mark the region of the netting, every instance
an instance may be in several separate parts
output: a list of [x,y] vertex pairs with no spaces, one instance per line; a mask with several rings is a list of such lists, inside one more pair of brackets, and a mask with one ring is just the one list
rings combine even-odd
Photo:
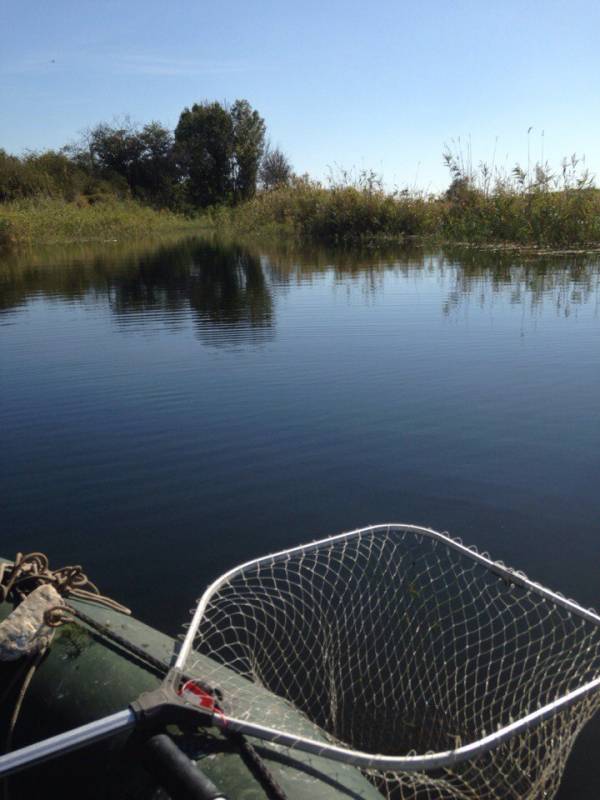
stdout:
[[[528,800],[554,797],[577,733],[600,705],[600,692],[592,690],[600,672],[600,618],[440,533],[409,526],[374,526],[248,563],[215,582],[203,598],[193,648],[288,701],[327,734],[330,741],[350,751],[391,756],[397,760],[392,769],[361,768],[383,796],[414,800],[486,800],[494,798]],[[252,691],[239,691],[224,696],[225,713],[261,724],[266,722],[252,702]],[[427,753],[441,756],[430,767]]]

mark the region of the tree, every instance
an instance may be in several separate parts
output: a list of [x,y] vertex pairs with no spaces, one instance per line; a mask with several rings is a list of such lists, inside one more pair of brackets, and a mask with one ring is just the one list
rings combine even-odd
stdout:
[[88,145],[93,168],[105,176],[110,177],[111,173],[122,176],[133,190],[136,186],[136,171],[143,152],[144,146],[138,131],[129,119],[125,119],[121,124],[111,125],[107,123],[101,123],[87,133]]
[[246,200],[255,195],[259,166],[265,149],[265,133],[266,127],[263,118],[252,108],[247,100],[236,100],[230,111],[232,121],[234,158],[233,171],[233,187],[236,200]]
[[202,207],[222,202],[246,200],[255,194],[259,166],[264,150],[265,122],[246,100],[237,100],[229,109],[217,102],[197,104],[182,112],[175,133],[177,159],[186,183],[189,200],[194,204]]
[[273,149],[267,146],[260,166],[259,175],[260,181],[264,189],[268,190],[289,184],[293,174],[293,170],[289,161],[283,152],[278,148]]
[[154,121],[147,124],[138,135],[139,140],[142,145],[139,160],[135,167],[134,177],[137,193],[154,203],[163,206],[170,206],[174,204],[176,186],[178,181],[178,172],[174,154],[174,138],[172,133],[158,122]]
[[161,207],[173,205],[178,179],[177,168],[174,156],[174,135],[159,122],[153,121],[140,128],[126,119],[122,122],[114,124],[102,123],[84,133],[79,143],[64,148],[64,152],[74,164],[85,170],[96,179],[101,179],[117,186],[121,184],[133,195],[147,202]]
[[185,181],[189,200],[195,205],[203,207],[225,201],[230,198],[233,190],[231,175],[231,170],[234,153],[233,140],[233,122],[230,114],[219,102],[193,104],[191,109],[185,108],[181,114],[175,133],[176,156]]

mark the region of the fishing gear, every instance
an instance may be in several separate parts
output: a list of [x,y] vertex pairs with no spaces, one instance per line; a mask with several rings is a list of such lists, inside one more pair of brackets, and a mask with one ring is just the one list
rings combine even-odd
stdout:
[[[385,797],[453,799],[468,795],[485,799],[553,797],[578,731],[600,706],[600,616],[445,534],[419,526],[390,524],[370,526],[255,559],[225,573],[200,598],[175,663],[158,691],[143,696],[122,712],[0,758],[0,776],[120,731],[137,727],[151,735],[166,724],[214,727],[359,768]],[[264,689],[286,699],[295,713],[265,712]],[[304,730],[297,731],[297,711],[303,712]],[[233,673],[248,680],[228,684],[227,677]]]

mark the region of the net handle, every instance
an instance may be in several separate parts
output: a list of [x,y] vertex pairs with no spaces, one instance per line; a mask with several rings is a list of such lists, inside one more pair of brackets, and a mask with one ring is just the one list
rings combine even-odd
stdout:
[[584,608],[574,601],[548,589],[540,584],[527,578],[522,572],[518,572],[500,562],[495,562],[487,555],[479,553],[475,548],[466,546],[459,540],[454,539],[446,533],[441,533],[433,529],[409,524],[388,523],[368,526],[321,539],[307,544],[286,549],[248,561],[226,572],[209,585],[199,600],[190,625],[177,657],[175,668],[183,671],[188,658],[192,650],[194,641],[210,600],[219,589],[234,576],[253,566],[270,561],[279,560],[292,554],[309,552],[319,548],[323,545],[358,537],[366,533],[412,533],[430,538],[441,542],[448,547],[481,564],[502,578],[530,590],[594,624],[600,626],[600,617],[595,611]]

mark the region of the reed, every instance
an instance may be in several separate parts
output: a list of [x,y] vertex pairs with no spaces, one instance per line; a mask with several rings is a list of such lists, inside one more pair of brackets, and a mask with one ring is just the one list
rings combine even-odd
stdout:
[[538,164],[526,172],[517,165],[510,173],[504,174],[483,164],[475,170],[448,152],[446,158],[451,173],[451,184],[446,192],[432,196],[415,190],[387,192],[380,178],[370,172],[362,172],[355,178],[346,173],[324,185],[307,177],[295,178],[289,185],[260,193],[250,201],[234,207],[211,208],[204,216],[205,224],[216,230],[260,235],[279,234],[328,242],[349,242],[420,237],[452,242],[512,244],[544,248],[597,247],[600,243],[600,193],[587,172],[578,170],[579,162],[575,157],[565,161],[556,173],[551,172],[547,165]]

